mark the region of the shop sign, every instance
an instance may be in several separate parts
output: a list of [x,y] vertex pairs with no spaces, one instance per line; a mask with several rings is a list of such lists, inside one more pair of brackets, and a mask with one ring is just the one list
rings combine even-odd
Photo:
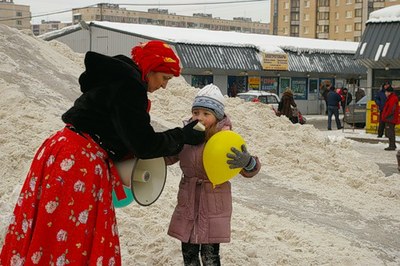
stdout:
[[[379,109],[376,103],[372,100],[371,100],[367,102],[366,117],[366,125],[365,130],[366,128],[366,133],[375,134],[377,134],[378,130],[379,122]],[[396,135],[400,135],[400,125],[396,125],[395,128],[395,133]],[[400,119],[400,114],[399,112],[399,118],[397,119]]]
[[262,66],[264,70],[278,70],[287,71],[288,69],[288,58],[287,54],[269,54],[263,53],[263,59]]
[[248,83],[249,89],[253,89],[258,90],[260,87],[260,77],[254,76],[248,78]]

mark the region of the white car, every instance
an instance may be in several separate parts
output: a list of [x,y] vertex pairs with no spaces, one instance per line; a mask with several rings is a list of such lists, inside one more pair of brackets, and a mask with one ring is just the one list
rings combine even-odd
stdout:
[[248,102],[259,102],[271,105],[277,111],[280,100],[280,99],[278,95],[274,93],[256,90],[249,90],[249,91],[237,94],[237,97],[243,99]]

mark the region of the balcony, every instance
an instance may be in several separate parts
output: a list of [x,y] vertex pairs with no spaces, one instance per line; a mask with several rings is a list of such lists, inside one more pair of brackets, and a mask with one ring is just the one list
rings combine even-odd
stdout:
[[317,33],[317,38],[320,39],[329,39],[329,33]]

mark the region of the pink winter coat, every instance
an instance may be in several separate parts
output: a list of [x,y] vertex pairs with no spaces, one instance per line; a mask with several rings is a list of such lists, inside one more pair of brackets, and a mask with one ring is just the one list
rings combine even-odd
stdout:
[[[228,181],[213,188],[212,184],[207,178],[203,164],[202,157],[205,143],[195,146],[185,145],[179,155],[165,158],[168,166],[180,160],[180,167],[183,173],[183,176],[180,182],[176,206],[169,226],[168,235],[176,238],[185,243],[209,244],[214,243],[225,243],[230,242],[232,205],[231,183]],[[219,129],[231,129],[231,123],[227,116],[217,124]],[[241,171],[241,175],[245,177],[251,177],[255,175],[259,172],[261,165],[256,157],[257,163],[256,169],[251,172]]]

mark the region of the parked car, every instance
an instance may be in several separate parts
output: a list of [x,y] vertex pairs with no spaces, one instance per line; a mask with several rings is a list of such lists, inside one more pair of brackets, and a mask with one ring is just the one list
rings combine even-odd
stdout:
[[358,128],[364,128],[366,124],[366,112],[367,100],[367,96],[363,96],[358,102],[348,105],[345,111],[344,120],[347,124],[353,125]]
[[255,90],[251,90],[246,92],[236,94],[238,95],[236,96],[248,102],[259,102],[270,105],[276,110],[278,109],[278,105],[280,101],[280,99],[278,95],[274,93],[262,91]]

